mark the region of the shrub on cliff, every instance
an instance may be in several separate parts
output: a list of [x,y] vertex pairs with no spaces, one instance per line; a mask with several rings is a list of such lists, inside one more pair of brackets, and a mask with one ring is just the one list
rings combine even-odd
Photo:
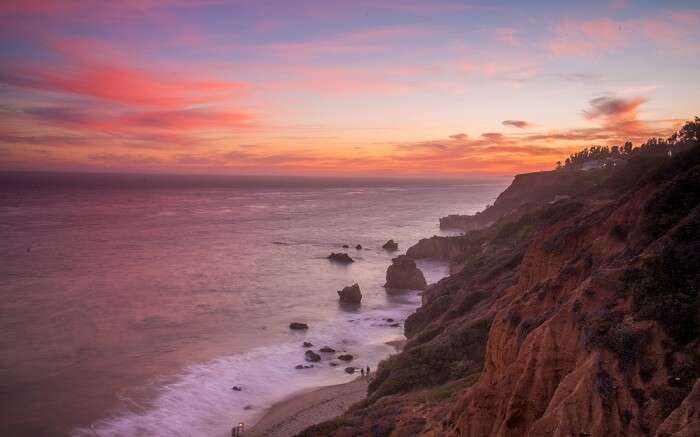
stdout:
[[483,354],[490,324],[481,320],[448,330],[428,343],[411,348],[382,362],[377,370],[376,377],[370,384],[369,391],[370,396],[375,399],[384,396],[413,390],[418,387],[435,386],[453,380],[465,377],[470,374],[481,370]]

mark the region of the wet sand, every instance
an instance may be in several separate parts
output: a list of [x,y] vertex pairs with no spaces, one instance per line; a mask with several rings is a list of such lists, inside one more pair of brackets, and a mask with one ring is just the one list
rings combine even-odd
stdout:
[[245,433],[246,436],[257,437],[287,437],[292,436],[310,426],[334,418],[342,413],[355,403],[365,398],[367,393],[367,378],[361,376],[347,383],[320,388],[291,397],[276,404],[257,422],[255,426]]

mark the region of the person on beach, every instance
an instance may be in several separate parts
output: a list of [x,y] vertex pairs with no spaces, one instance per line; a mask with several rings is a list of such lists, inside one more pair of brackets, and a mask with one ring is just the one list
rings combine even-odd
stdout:
[[363,367],[361,370],[361,376],[364,376],[365,375],[365,371]]
[[370,368],[368,365],[366,368],[366,374],[369,379],[370,373]]

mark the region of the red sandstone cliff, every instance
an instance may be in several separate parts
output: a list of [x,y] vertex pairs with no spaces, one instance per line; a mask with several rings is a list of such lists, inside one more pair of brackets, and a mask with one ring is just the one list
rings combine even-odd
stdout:
[[370,436],[700,436],[700,346],[698,322],[700,318],[700,152],[697,146],[674,160],[633,160],[627,167],[602,174],[595,185],[573,197],[551,204],[545,201],[523,204],[502,214],[492,226],[449,240],[450,258],[459,270],[425,291],[422,307],[404,323],[408,342],[403,352],[381,363],[367,399],[334,421],[311,428],[301,435]]

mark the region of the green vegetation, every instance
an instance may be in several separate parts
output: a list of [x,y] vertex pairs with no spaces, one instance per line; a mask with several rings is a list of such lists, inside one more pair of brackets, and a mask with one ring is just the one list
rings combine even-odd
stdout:
[[389,395],[411,391],[421,387],[427,387],[445,384],[449,381],[459,379],[480,370],[490,323],[480,320],[452,330],[434,339],[429,343],[413,347],[380,363],[376,376],[369,386],[369,394],[374,399]]

